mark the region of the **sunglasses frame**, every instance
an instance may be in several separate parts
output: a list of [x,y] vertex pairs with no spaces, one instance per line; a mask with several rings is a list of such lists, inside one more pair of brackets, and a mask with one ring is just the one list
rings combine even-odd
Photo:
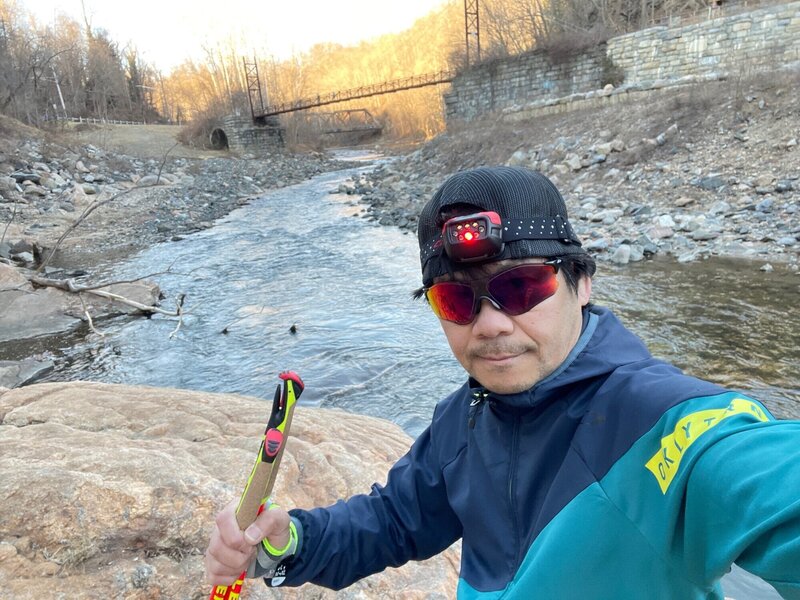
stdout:
[[486,299],[498,310],[510,316],[517,316],[530,310],[554,294],[549,295],[520,312],[511,312],[505,309],[496,298],[491,295],[488,288],[490,282],[495,278],[515,269],[526,267],[551,267],[556,277],[563,259],[558,258],[539,263],[530,263],[518,264],[493,274],[484,277],[471,279],[467,281],[453,281],[439,282],[424,288],[422,291],[427,302],[433,308],[428,293],[436,286],[444,283],[461,285],[470,289],[473,294],[473,301],[469,321],[458,321],[444,318],[437,314],[437,318],[461,325],[471,324],[477,317],[480,311],[482,300]]

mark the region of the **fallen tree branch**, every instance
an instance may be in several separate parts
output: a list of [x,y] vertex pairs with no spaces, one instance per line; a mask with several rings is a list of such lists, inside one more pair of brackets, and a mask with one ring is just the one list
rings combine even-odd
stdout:
[[89,326],[92,331],[97,334],[101,337],[105,337],[105,334],[97,330],[94,325],[91,315],[86,305],[82,296],[78,294],[80,300]]
[[167,316],[176,317],[180,316],[179,311],[168,311],[156,306],[149,306],[129,299],[117,294],[101,290],[86,290],[87,293],[108,299],[136,309],[142,312],[157,313]]
[[177,334],[183,322],[183,305],[185,298],[185,294],[182,293],[177,296],[176,302],[176,311],[178,314],[178,322],[175,328],[169,336],[169,339],[173,339]]
[[165,166],[166,160],[171,151],[181,143],[176,141],[164,154],[158,170],[157,177],[155,185],[159,183],[164,166]]
[[61,235],[54,246],[50,251],[48,255],[37,268],[37,272],[41,273],[49,263],[62,243],[69,235],[73,231],[93,212],[97,209],[139,188],[134,187],[118,193],[101,201],[96,201],[87,207],[84,211]]
[[[72,289],[68,289],[71,284],[77,291],[83,292],[87,292],[119,284],[128,284],[137,283],[146,279],[149,279],[159,275],[170,274],[176,274],[186,276],[191,275],[192,271],[185,273],[181,273],[172,271],[172,266],[176,263],[174,261],[166,270],[152,273],[130,279],[115,280],[110,282],[103,282],[91,285],[83,285],[79,287],[75,287],[74,280],[70,279],[66,280],[43,278],[40,276],[29,276],[28,278],[32,283],[37,283],[36,278],[46,281],[53,282],[73,282],[62,285],[49,285],[49,287],[57,287],[66,291],[73,291]],[[39,284],[43,286],[48,284]]]
[[8,222],[7,222],[4,230],[2,236],[0,236],[0,245],[4,242],[7,232],[10,226],[13,222],[16,216],[17,210],[17,206],[18,202],[15,196],[14,201],[12,214]]
[[[71,279],[65,279],[61,280],[48,278],[32,274],[28,276],[29,281],[37,285],[45,287],[53,287],[68,292],[77,294],[86,293],[111,300],[136,309],[142,312],[151,314],[156,313],[172,317],[180,317],[183,313],[182,308],[183,300],[181,300],[181,306],[174,311],[169,311],[156,306],[151,306],[143,304],[114,293],[97,288],[97,286],[79,286]],[[101,287],[108,287],[118,282],[111,282]]]

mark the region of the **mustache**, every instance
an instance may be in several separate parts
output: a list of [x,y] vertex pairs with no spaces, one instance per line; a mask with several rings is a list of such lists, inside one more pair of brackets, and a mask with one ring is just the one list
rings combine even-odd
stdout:
[[487,356],[494,356],[517,355],[536,349],[534,345],[529,344],[511,343],[483,342],[469,348],[468,353],[471,357],[476,358]]

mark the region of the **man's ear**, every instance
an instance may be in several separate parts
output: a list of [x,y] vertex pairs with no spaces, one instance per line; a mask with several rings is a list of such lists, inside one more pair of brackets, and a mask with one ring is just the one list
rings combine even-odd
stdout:
[[578,297],[581,306],[586,306],[589,302],[591,298],[592,284],[592,278],[588,276],[582,276],[579,280],[577,284],[577,289]]

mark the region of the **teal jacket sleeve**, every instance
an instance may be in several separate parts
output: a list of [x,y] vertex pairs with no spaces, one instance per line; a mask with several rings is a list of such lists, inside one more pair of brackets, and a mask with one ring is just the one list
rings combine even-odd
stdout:
[[704,578],[724,573],[732,561],[770,583],[786,599],[800,599],[800,423],[792,421],[770,421],[737,428],[717,436],[698,457],[688,477],[685,490],[685,543],[687,564],[703,565],[706,571]]
[[[605,489],[659,555],[700,588],[710,589],[735,563],[773,585],[784,598],[800,599],[800,422],[775,420],[764,406],[737,392],[687,400],[667,411],[653,428],[639,440],[624,461],[627,465],[622,475],[644,468],[642,478],[623,478],[613,474],[604,482]],[[632,493],[631,484],[638,488],[638,493]]]

